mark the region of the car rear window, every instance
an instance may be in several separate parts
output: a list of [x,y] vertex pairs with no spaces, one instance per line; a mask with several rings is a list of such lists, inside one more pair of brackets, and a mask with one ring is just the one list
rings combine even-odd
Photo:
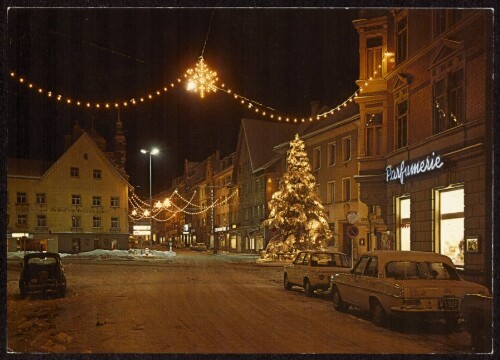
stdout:
[[326,267],[350,267],[346,257],[340,254],[335,254],[321,253],[319,254],[313,254],[311,261],[311,266]]
[[409,280],[427,279],[434,280],[458,280],[459,276],[453,268],[446,264],[439,262],[423,262],[401,261],[394,261],[386,264],[386,277],[389,278]]

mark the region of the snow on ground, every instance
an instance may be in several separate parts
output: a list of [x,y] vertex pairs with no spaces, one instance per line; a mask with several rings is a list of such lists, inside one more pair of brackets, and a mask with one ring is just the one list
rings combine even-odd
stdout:
[[[142,254],[140,249],[122,250],[109,250],[97,249],[95,250],[76,254],[60,253],[61,258],[78,259],[80,258],[104,260],[108,259],[113,260],[136,260],[153,259],[157,260],[166,259],[176,256],[176,253],[172,251],[166,251],[150,250],[142,249]],[[24,256],[24,252],[20,251],[21,252],[11,252],[7,253],[7,259],[22,259]]]

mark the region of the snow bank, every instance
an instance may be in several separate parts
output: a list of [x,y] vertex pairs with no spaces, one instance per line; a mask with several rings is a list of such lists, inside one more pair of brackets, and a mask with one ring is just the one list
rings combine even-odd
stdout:
[[[167,259],[176,256],[176,253],[172,251],[164,251],[150,250],[147,252],[143,249],[142,255],[140,249],[122,250],[109,250],[97,249],[95,250],[76,254],[60,253],[61,258],[67,258],[74,259],[80,258],[105,260],[103,259],[122,260],[132,260],[155,259],[159,260],[162,259]],[[22,259],[24,256],[24,252],[11,252],[7,253],[7,259]]]

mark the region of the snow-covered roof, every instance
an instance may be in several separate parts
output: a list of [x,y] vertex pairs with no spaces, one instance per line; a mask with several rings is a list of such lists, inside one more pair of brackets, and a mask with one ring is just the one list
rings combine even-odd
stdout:
[[247,144],[253,173],[271,165],[280,158],[280,155],[273,152],[274,146],[282,142],[292,140],[294,135],[297,131],[297,126],[289,124],[251,119],[242,119],[242,132]]

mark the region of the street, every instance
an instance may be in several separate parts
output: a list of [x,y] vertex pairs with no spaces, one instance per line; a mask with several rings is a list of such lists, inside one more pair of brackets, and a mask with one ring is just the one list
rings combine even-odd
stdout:
[[19,353],[42,352],[83,353],[334,353],[470,353],[470,337],[461,326],[451,332],[441,323],[417,324],[412,328],[380,328],[372,323],[368,314],[352,309],[346,313],[335,312],[330,298],[322,293],[308,299],[299,287],[287,292],[282,285],[282,267],[257,264],[255,256],[241,255],[226,255],[177,250],[177,256],[159,261],[146,260],[138,262],[127,261],[77,260],[63,261],[68,281],[68,290],[65,298],[41,298],[33,295],[21,300],[18,285],[20,267],[17,261],[9,261],[7,284],[8,351]]

